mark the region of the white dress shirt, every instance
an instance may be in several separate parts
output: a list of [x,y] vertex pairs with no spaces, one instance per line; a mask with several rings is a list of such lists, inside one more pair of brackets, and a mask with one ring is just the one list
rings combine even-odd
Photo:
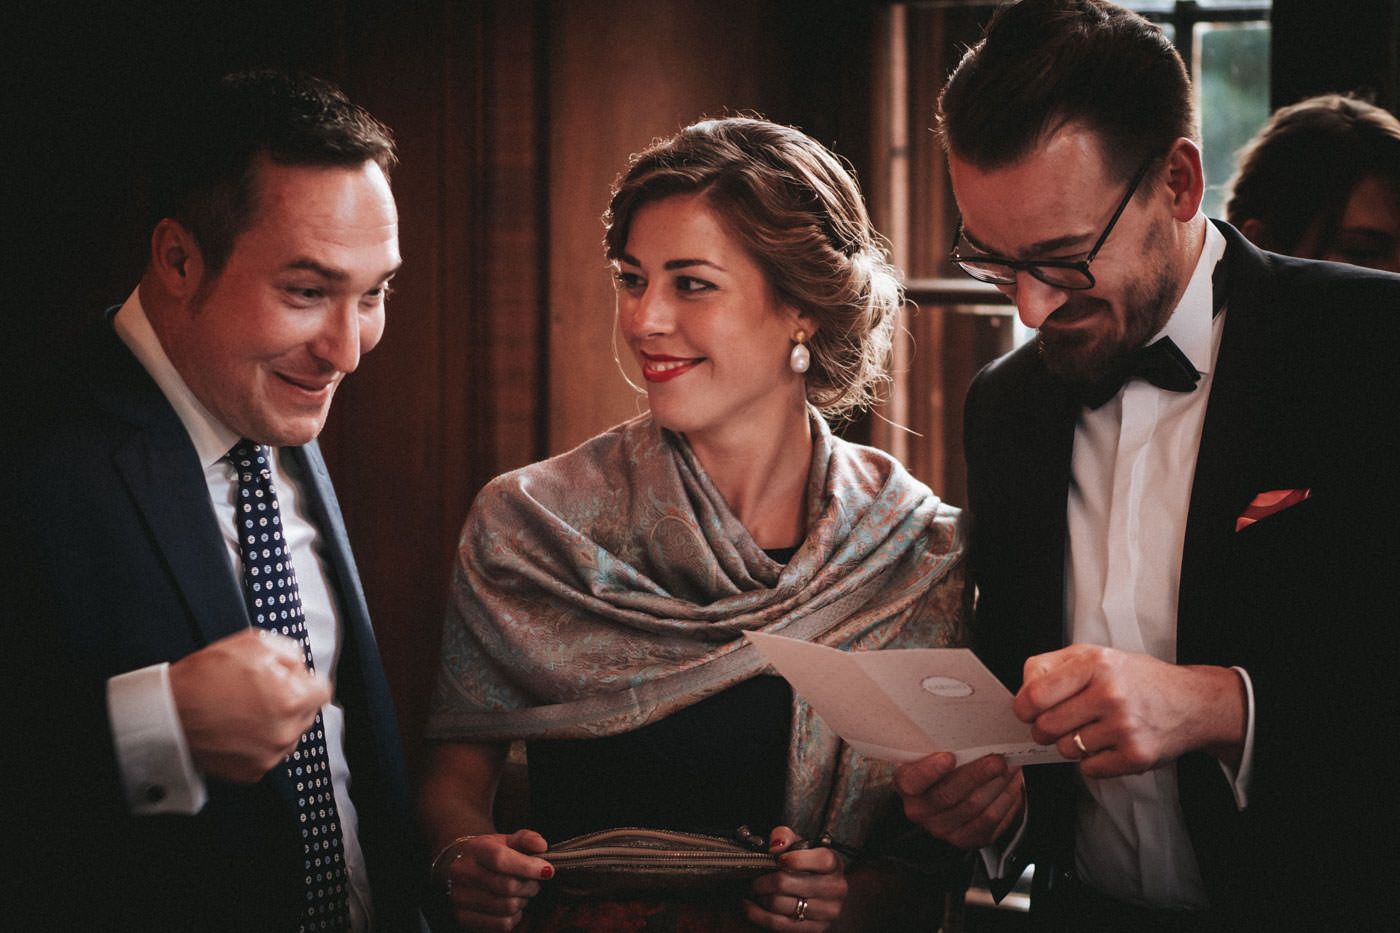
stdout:
[[[1223,236],[1207,221],[1204,248],[1183,297],[1159,336],[1170,336],[1202,375],[1195,392],[1169,392],[1140,379],[1131,381],[1101,408],[1083,410],[1075,430],[1068,507],[1065,604],[1068,641],[1109,646],[1175,663],[1181,560],[1194,471],[1226,311],[1212,318],[1212,272],[1226,250]],[[1108,779],[1083,778],[1076,824],[1076,867],[1081,881],[1122,901],[1148,906],[1199,909],[1209,906],[1178,798],[1175,762],[1147,773]],[[1245,760],[1238,775],[1225,771],[1240,808],[1245,806],[1253,737],[1253,698],[1248,675],[1237,667],[1246,691],[1248,710]]]
[[[162,813],[193,814],[208,800],[204,781],[194,764],[179,721],[169,683],[169,664],[160,664],[114,677],[108,683],[108,705],[119,765],[132,813],[142,815]],[[117,333],[162,390],[188,432],[201,464],[235,579],[241,581],[242,565],[235,529],[236,470],[224,457],[240,438],[211,415],[190,390],[166,354],[141,305],[138,292],[133,292],[118,312],[114,321]],[[299,478],[288,473],[279,448],[269,462],[298,584],[315,671],[334,681],[341,644],[339,610],[330,588],[328,570],[322,555],[323,537],[311,518]],[[326,744],[350,882],[352,926],[357,931],[369,929],[371,913],[368,877],[359,843],[357,814],[349,794],[350,775],[344,747],[345,721],[343,708],[333,700],[322,708]]]

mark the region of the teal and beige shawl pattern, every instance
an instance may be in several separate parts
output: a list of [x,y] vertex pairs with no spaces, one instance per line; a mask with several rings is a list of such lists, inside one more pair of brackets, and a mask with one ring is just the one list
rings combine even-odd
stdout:
[[[966,614],[961,517],[885,453],[837,439],[813,409],[813,457],[807,483],[807,538],[786,566],[769,559],[729,510],[682,436],[658,428],[647,414],[630,420],[564,454],[496,478],[478,496],[463,529],[445,629],[439,681],[427,733],[429,739],[479,742],[600,736],[635,729],[764,671],[766,666],[741,633],[755,631],[789,635],[848,650],[964,644]],[[890,767],[851,752],[798,697],[795,701],[786,801],[788,823],[807,837],[825,831],[854,844],[861,842],[879,794],[888,790]]]

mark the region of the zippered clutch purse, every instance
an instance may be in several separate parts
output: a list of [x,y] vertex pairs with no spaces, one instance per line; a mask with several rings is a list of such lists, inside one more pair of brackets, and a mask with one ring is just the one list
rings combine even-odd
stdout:
[[577,897],[693,896],[731,887],[741,887],[752,878],[779,870],[777,857],[767,851],[765,841],[755,836],[730,838],[696,833],[629,827],[601,830],[572,838],[551,848],[541,856],[556,869],[550,886],[559,894]]

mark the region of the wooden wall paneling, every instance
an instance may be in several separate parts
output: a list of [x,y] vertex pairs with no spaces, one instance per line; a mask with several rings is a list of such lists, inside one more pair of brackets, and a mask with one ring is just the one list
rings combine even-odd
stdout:
[[[872,162],[865,193],[873,224],[889,242],[891,263],[906,278],[909,267],[910,180],[909,139],[911,131],[908,98],[907,8],[900,4],[887,4],[877,12],[873,43],[870,146]],[[920,441],[910,430],[910,373],[916,348],[910,327],[917,308],[907,301],[899,316],[891,354],[892,384],[872,426],[872,442],[909,466],[910,451]]]
[[943,311],[947,351],[944,355],[939,375],[945,408],[943,435],[946,450],[943,487],[937,491],[948,502],[962,508],[967,508],[967,472],[963,443],[963,414],[967,391],[973,378],[984,365],[1014,348],[1013,318],[1005,306],[965,306],[957,312]]
[[[884,105],[903,126],[897,169],[903,175],[900,200],[885,207],[901,268],[907,280],[933,279],[947,274],[945,259],[952,204],[943,152],[933,128],[936,103],[953,51],[947,12],[898,4],[889,14],[899,26],[884,37],[891,66],[903,70],[888,80],[901,91]],[[942,495],[947,495],[949,462],[960,458],[960,448],[950,444],[948,434],[961,414],[949,406],[945,396],[947,364],[963,349],[957,339],[961,332],[946,327],[947,308],[912,304],[905,313],[899,363],[894,372],[900,404],[896,424],[882,428],[877,435],[895,449],[912,473]],[[919,433],[902,432],[900,425]]]
[[[943,274],[951,200],[944,153],[933,130],[937,98],[948,70],[948,31],[944,17],[921,10],[910,11],[909,61],[930,61],[930,66],[914,68],[907,81],[910,132],[911,199],[909,231],[911,242],[908,273],[914,278],[936,277]],[[960,412],[945,409],[943,373],[949,356],[958,352],[956,343],[945,340],[945,309],[936,307],[920,307],[910,322],[916,345],[909,377],[917,389],[911,393],[911,415],[925,439],[911,451],[910,470],[939,494],[947,496],[948,425],[960,417]]]
[[[701,116],[753,110],[778,121],[797,124],[847,156],[862,176],[869,165],[869,36],[873,28],[873,4],[827,1],[754,4],[735,0],[622,0],[606,3],[550,2],[549,79],[549,451],[560,452],[645,408],[645,400],[626,385],[613,358],[613,289],[602,257],[600,216],[606,207],[610,186],[631,153]],[[640,379],[620,341],[617,351],[634,383]]]
[[875,118],[873,103],[877,23],[886,4],[877,0],[776,0],[758,5],[763,15],[758,27],[756,58],[747,66],[756,69],[763,86],[766,116],[779,122],[796,125],[850,163],[868,201],[874,181],[872,135]]
[[906,364],[896,376],[903,394],[908,424],[922,434],[904,441],[907,467],[941,496],[955,505],[966,504],[965,466],[962,447],[962,409],[968,384],[982,364],[1010,348],[1010,326],[1000,309],[938,304],[928,289],[949,278],[962,282],[963,274],[946,259],[957,211],[947,173],[946,160],[935,131],[936,103],[947,75],[959,60],[965,47],[978,39],[989,7],[954,8],[900,4],[899,14],[903,20],[904,99],[890,104],[904,107],[907,126],[907,202],[889,209],[908,215],[896,229],[907,240],[899,246],[906,263],[904,270],[921,301],[906,318],[911,346]]
[[483,170],[486,237],[479,249],[485,258],[482,275],[487,284],[484,315],[489,322],[490,368],[484,369],[492,414],[490,476],[539,460],[548,452],[545,407],[549,382],[546,335],[548,271],[547,105],[545,44],[549,33],[546,2],[536,0],[522,3],[497,3],[489,19],[488,63],[483,72],[487,90],[483,108],[487,157]]
[[[760,5],[765,17],[760,26],[762,77],[766,85],[767,116],[779,122],[796,125],[831,149],[851,166],[868,204],[880,195],[874,148],[876,39],[881,10],[887,5],[877,0],[784,0]],[[874,443],[877,418],[864,411],[849,421],[833,426],[838,434],[857,443]]]
[[462,515],[446,516],[443,462],[463,445],[463,428],[445,431],[443,395],[462,372],[445,361],[443,350],[470,315],[468,296],[461,294],[449,250],[461,242],[457,225],[467,223],[474,181],[462,168],[474,155],[461,131],[476,115],[464,109],[449,82],[449,60],[463,48],[473,55],[474,31],[453,29],[457,5],[420,3],[390,12],[370,6],[352,8],[343,37],[345,70],[339,80],[348,95],[394,129],[401,161],[393,176],[404,266],[394,283],[383,340],[340,389],[322,441],[355,550],[383,661],[394,694],[411,766],[417,763],[420,734],[438,649],[437,639],[446,584],[445,526]]
[[[607,205],[610,186],[632,152],[707,113],[721,113],[727,108],[760,108],[758,5],[706,3],[692,0],[621,0],[607,4],[558,1],[550,3],[549,78],[549,451],[559,453],[645,408],[645,399],[631,390],[616,369],[613,345],[614,299],[611,279],[603,256],[601,216]],[[640,377],[619,337],[617,352],[632,380],[640,385]]]
[[373,47],[353,51],[360,99],[396,131],[402,162],[394,177],[405,266],[396,283],[386,338],[339,398],[324,440],[358,555],[384,661],[395,695],[412,770],[421,764],[421,735],[436,674],[441,628],[460,527],[475,494],[492,476],[542,456],[544,370],[540,363],[544,295],[540,54],[543,25],[538,4],[464,4],[443,0],[385,13],[363,10],[353,18],[356,35]]
[[[442,126],[436,142],[436,225],[441,235],[436,260],[439,291],[437,338],[432,361],[441,375],[435,387],[439,457],[436,501],[442,520],[433,528],[439,597],[444,606],[460,528],[475,492],[492,474],[494,447],[490,440],[495,419],[490,388],[492,348],[491,289],[486,276],[492,253],[488,204],[492,180],[487,173],[492,143],[489,113],[494,5],[444,3],[438,30],[449,38],[444,47],[440,105]],[[436,646],[440,638],[442,607],[423,623],[422,642]],[[419,682],[431,681],[435,672],[425,667]]]

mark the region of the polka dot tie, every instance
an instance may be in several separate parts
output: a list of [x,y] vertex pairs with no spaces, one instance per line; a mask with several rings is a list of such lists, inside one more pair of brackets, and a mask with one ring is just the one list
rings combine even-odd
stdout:
[[[236,520],[243,571],[243,592],[254,625],[294,638],[300,643],[308,670],[315,670],[296,577],[282,530],[278,502],[271,483],[267,447],[242,439],[227,456],[238,472]],[[302,840],[305,887],[300,931],[344,931],[350,928],[347,878],[341,834],[327,756],[322,716],[319,711],[311,728],[301,736],[296,750],[284,762],[297,798],[297,816]]]

